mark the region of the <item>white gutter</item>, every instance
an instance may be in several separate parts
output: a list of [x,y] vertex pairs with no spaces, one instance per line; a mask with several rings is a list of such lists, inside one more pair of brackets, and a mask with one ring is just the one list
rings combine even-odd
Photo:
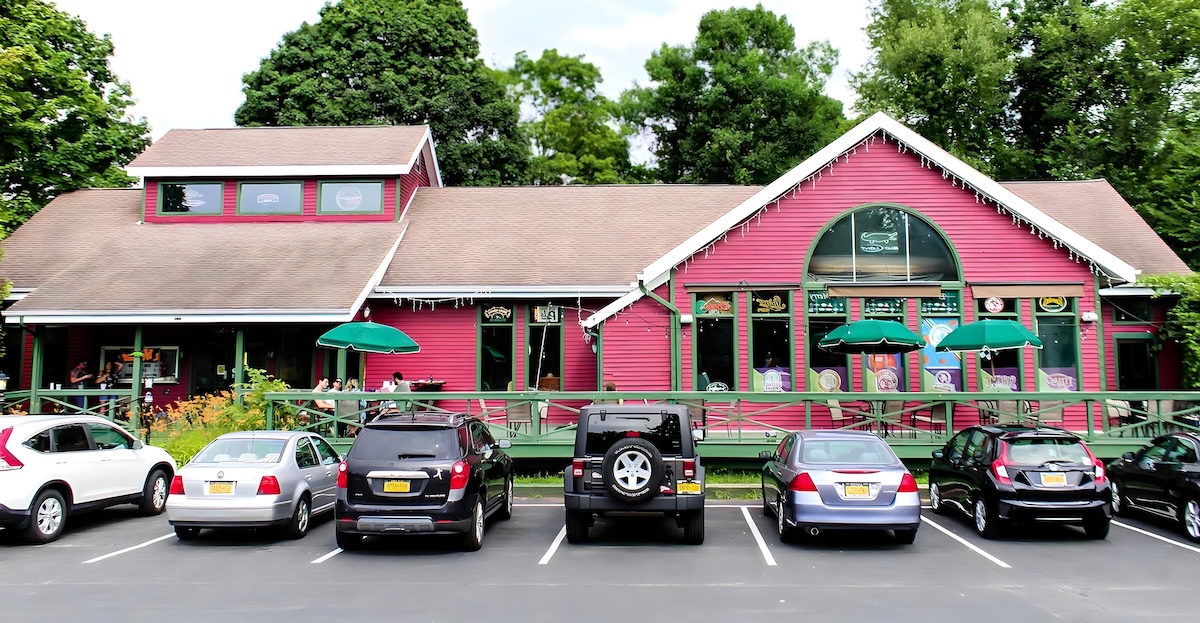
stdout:
[[[1100,296],[1107,297],[1152,297],[1160,292],[1153,288],[1133,286],[1118,286],[1116,287],[1103,288],[1098,291]],[[1173,294],[1163,290],[1160,294]]]
[[231,166],[165,167],[127,167],[127,171],[131,176],[145,178],[175,178],[179,177],[198,178],[304,177],[337,176],[350,176],[358,178],[382,176],[388,177],[407,174],[411,169],[411,164],[391,164],[387,165],[307,165]]
[[627,285],[580,286],[508,286],[486,285],[434,286],[378,286],[369,298],[381,299],[394,298],[420,298],[435,297],[458,298],[515,298],[580,297],[609,298],[621,296],[629,291]]
[[[635,289],[631,291],[626,290],[623,296],[605,306],[598,311],[582,321],[580,325],[586,329],[594,328],[606,319],[614,315],[626,307],[634,303],[644,295],[635,283]],[[648,290],[653,291],[669,280],[669,271],[644,284]]]
[[351,308],[351,313],[356,314],[383,278],[392,261],[405,234],[408,228],[407,223],[394,243],[386,254],[382,261],[369,278],[363,289],[356,298]]

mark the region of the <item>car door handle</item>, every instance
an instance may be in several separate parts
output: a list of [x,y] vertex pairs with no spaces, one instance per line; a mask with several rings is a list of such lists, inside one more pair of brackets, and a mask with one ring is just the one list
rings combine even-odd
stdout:
[[305,479],[310,481],[312,478],[312,476],[311,475],[307,475],[306,474]]

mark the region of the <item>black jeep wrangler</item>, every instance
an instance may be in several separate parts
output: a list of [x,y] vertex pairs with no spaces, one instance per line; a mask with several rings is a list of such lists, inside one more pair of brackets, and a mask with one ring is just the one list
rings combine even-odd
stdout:
[[696,452],[687,407],[682,405],[632,405],[592,404],[580,410],[573,462],[564,473],[564,489],[567,540],[572,543],[585,541],[596,516],[604,517],[609,512],[662,514],[674,518],[683,529],[685,543],[700,544],[704,541],[704,469]]

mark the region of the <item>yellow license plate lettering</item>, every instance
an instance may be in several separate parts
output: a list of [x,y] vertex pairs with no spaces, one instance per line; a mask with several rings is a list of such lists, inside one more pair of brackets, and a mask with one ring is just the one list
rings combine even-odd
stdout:
[[677,487],[679,494],[697,494],[701,493],[701,487],[700,483],[692,482],[680,482]]
[[383,490],[387,493],[406,493],[410,492],[410,482],[406,480],[389,480],[384,482]]
[[870,489],[869,485],[863,484],[845,484],[845,493],[846,497],[868,497],[870,494]]
[[1044,486],[1066,486],[1066,475],[1061,473],[1043,473],[1041,476],[1041,484]]
[[234,489],[234,482],[210,482],[208,485],[208,494],[232,494]]

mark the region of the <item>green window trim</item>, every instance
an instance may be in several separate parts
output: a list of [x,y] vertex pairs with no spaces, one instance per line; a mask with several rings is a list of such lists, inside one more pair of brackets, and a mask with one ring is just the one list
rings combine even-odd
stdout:
[[[157,180],[153,182],[156,188],[156,196],[155,215],[168,218],[179,217],[202,218],[222,217],[225,212],[225,180]],[[163,185],[220,185],[220,210],[216,212],[204,213],[178,212],[163,211]],[[149,182],[143,187],[143,200],[148,188]]]
[[[483,330],[488,327],[502,327],[510,329],[509,377],[513,380],[515,391],[517,339],[515,328],[515,311],[512,305],[482,305],[477,305],[476,340],[476,391],[507,391],[507,388],[496,390],[483,390],[483,359],[484,355]],[[493,307],[507,307],[510,311],[509,319],[505,322],[498,322],[486,321],[484,315],[485,308]]]
[[[303,180],[243,180],[238,182],[235,206],[237,216],[258,216],[287,215],[298,216],[303,215],[304,211],[305,195],[305,184]],[[298,209],[294,211],[260,211],[246,212],[242,210],[242,202],[243,188],[247,185],[298,185],[300,189],[300,201]]]
[[[1112,358],[1114,374],[1114,379],[1119,385],[1121,377],[1121,372],[1120,359],[1117,355],[1118,351],[1118,345],[1120,341],[1136,341],[1149,342],[1153,345],[1157,341],[1158,336],[1150,332],[1146,331],[1144,332],[1114,332],[1111,337],[1112,349]],[[1159,365],[1152,366],[1154,377],[1154,385],[1161,390],[1161,370]],[[1134,391],[1132,390],[1118,390],[1121,391]]]
[[[999,319],[1014,320],[1023,324],[1023,299],[1016,299],[1015,312],[987,313],[982,314],[976,313],[975,321],[987,319]],[[971,355],[975,362],[976,391],[984,392],[989,390],[983,385],[983,372],[988,371],[988,366],[979,356],[977,351],[973,351]],[[1019,384],[1018,391],[1029,391],[1026,379],[1026,364],[1025,349],[1019,349],[1017,359],[1019,373],[1018,378]],[[979,305],[975,305],[976,311]]]
[[[317,187],[317,215],[375,215],[384,214],[386,210],[384,197],[386,190],[385,180],[381,179],[335,179],[319,181]],[[328,210],[323,207],[324,187],[333,184],[379,184],[379,197],[378,208],[373,210],[355,210],[351,211],[341,210]]]
[[1112,311],[1112,322],[1114,326],[1140,327],[1155,326],[1154,315],[1154,306],[1153,301],[1148,299],[1144,301],[1150,304],[1149,314],[1150,318],[1146,320],[1118,320],[1118,309],[1124,304],[1128,305],[1127,300],[1138,300],[1131,297],[1125,300],[1114,297],[1104,301]]
[[[524,305],[525,323],[525,340],[526,348],[523,352],[526,365],[525,375],[526,387],[537,388],[542,377],[537,379],[532,383],[527,382],[532,378],[531,373],[535,375],[539,372],[533,367],[529,365],[535,348],[539,353],[543,344],[540,340],[535,344],[532,339],[533,330],[542,327],[559,327],[558,349],[560,370],[559,375],[559,391],[563,391],[565,387],[565,352],[566,334],[562,311],[564,307],[562,304],[549,304],[544,306],[536,305]],[[533,316],[535,307],[559,307],[558,321],[542,322],[535,322]]]
[[[919,336],[923,331],[925,318],[943,318],[956,319],[959,327],[963,325],[965,321],[964,291],[961,287],[943,287],[942,294],[953,294],[958,297],[958,313],[930,313],[926,315],[922,311],[922,306],[919,298],[916,305],[918,332]],[[959,367],[959,371],[962,389],[958,391],[968,391],[966,356],[974,356],[974,353],[963,353]],[[934,391],[934,389],[927,386],[923,367],[920,363],[920,351],[916,351],[918,355],[919,385],[922,391]]]
[[[812,320],[836,320],[843,324],[849,322],[851,311],[850,298],[845,298],[844,313],[810,313],[808,304],[811,294],[825,291],[826,287],[824,283],[817,285],[806,285],[803,290],[804,302],[802,315],[804,320],[805,337],[803,341],[804,365],[804,386],[806,392],[820,392],[819,387],[810,387],[811,375],[811,360],[810,337],[812,333],[811,324]],[[853,391],[852,380],[853,372],[851,356],[845,354],[843,362],[849,376],[850,390]],[[794,386],[799,385],[794,382]],[[835,394],[839,392],[829,392]]]
[[[755,362],[760,358],[755,354],[754,327],[755,319],[782,319],[787,321],[788,356],[789,360],[788,370],[791,388],[791,392],[799,391],[796,374],[795,319],[794,312],[795,290],[765,290],[747,290],[748,323],[747,328],[747,363],[750,374],[750,387],[754,387],[753,376],[755,369]],[[756,311],[756,300],[751,300],[757,292],[776,295],[786,307],[783,311],[765,312]]]
[[740,379],[739,326],[738,318],[739,314],[739,297],[737,291],[728,291],[731,308],[728,312],[706,315],[696,314],[698,300],[714,292],[689,292],[690,304],[689,310],[694,316],[692,327],[692,346],[691,350],[692,358],[693,384],[694,391],[706,391],[701,382],[699,366],[699,322],[704,319],[719,318],[731,320],[733,328],[730,349],[732,356],[732,384],[728,391],[738,391]]
[[[1076,391],[1084,391],[1084,380],[1082,352],[1082,336],[1078,311],[1079,307],[1079,298],[1069,297],[1067,306],[1062,311],[1048,312],[1039,309],[1040,305],[1039,300],[1034,298],[1024,299],[1029,301],[1034,323],[1033,332],[1040,337],[1040,319],[1045,318],[1072,318],[1071,326],[1075,329],[1075,342],[1074,369],[1076,376]],[[1045,348],[1041,349],[1035,349],[1035,388],[1039,391],[1053,391],[1048,389],[1042,389],[1037,373],[1041,371]]]

